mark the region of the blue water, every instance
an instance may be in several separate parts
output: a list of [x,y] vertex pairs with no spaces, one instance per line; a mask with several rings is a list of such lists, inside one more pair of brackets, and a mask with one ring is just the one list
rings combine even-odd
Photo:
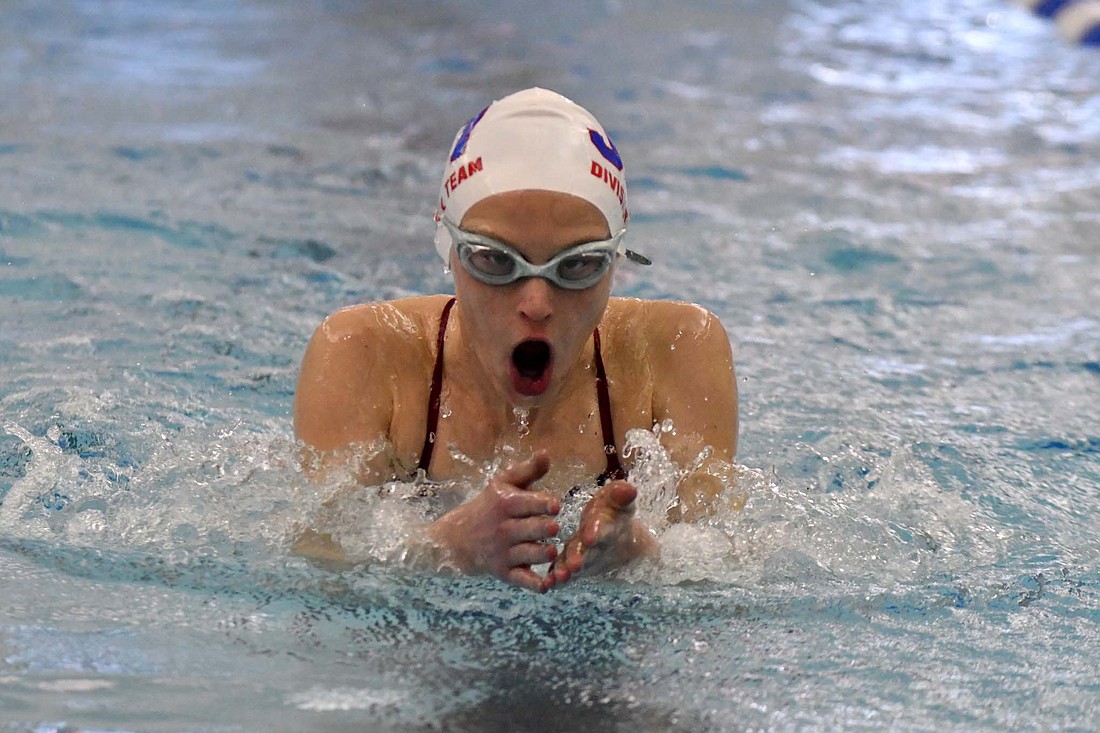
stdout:
[[[1094,730],[1100,727],[1100,427],[1100,58],[1062,42],[1049,24],[1001,1],[556,2],[554,13],[505,2],[101,3],[12,1],[0,14],[0,731],[685,730]],[[735,347],[742,404],[738,485],[748,494],[744,511],[662,533],[663,562],[535,597],[487,579],[424,576],[384,562],[346,573],[314,567],[288,553],[289,537],[324,495],[298,472],[289,415],[298,360],[322,316],[345,304],[448,289],[430,242],[436,177],[456,126],[492,98],[535,83],[573,96],[603,119],[628,163],[634,244],[657,262],[618,279],[618,294],[699,301],[722,317]],[[380,557],[400,530],[401,507],[378,499],[361,504],[363,546]],[[670,475],[657,456],[635,479],[650,497]]]

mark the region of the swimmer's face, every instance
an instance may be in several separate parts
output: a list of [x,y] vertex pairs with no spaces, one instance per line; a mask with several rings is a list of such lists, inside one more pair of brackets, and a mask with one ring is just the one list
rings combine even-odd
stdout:
[[[610,295],[611,273],[587,289],[575,290],[560,288],[540,277],[525,278],[506,285],[488,285],[473,278],[460,265],[453,268],[463,333],[484,368],[502,392],[516,403],[532,402],[557,392],[581,357],[586,343],[603,315]],[[583,199],[564,193],[531,190],[502,193],[481,200],[467,211],[460,224],[463,230],[493,238],[510,246],[533,264],[542,264],[564,250],[581,243],[606,240],[610,235],[606,221],[598,208]]]

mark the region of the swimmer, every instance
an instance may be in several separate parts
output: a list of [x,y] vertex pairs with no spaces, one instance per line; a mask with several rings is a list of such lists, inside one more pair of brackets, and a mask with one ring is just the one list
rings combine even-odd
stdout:
[[[475,487],[472,497],[418,530],[420,545],[436,563],[469,574],[490,574],[517,586],[541,593],[582,573],[593,574],[660,554],[656,537],[634,513],[637,488],[626,479],[632,462],[620,453],[627,431],[670,421],[675,430],[661,432],[662,444],[679,466],[691,466],[707,446],[710,457],[679,482],[669,519],[689,521],[707,514],[725,485],[705,468],[713,461],[733,462],[738,436],[736,383],[729,339],[720,321],[704,308],[686,303],[611,297],[612,277],[618,267],[650,264],[648,259],[626,247],[628,212],[623,160],[605,130],[589,112],[557,93],[535,88],[518,92],[489,105],[459,130],[446,162],[436,214],[435,248],[454,277],[454,296],[430,295],[352,306],[327,317],[311,339],[301,367],[294,408],[295,433],[314,457],[311,470],[317,477],[351,460],[356,446],[384,443],[390,448],[356,465],[359,484],[375,487],[392,480],[477,481],[476,465],[489,465],[505,446],[521,457]],[[599,484],[581,513],[577,531],[557,548],[561,502],[574,486]],[[319,559],[340,560],[344,552],[322,526],[302,533],[294,550]],[[532,567],[552,562],[545,576]]]

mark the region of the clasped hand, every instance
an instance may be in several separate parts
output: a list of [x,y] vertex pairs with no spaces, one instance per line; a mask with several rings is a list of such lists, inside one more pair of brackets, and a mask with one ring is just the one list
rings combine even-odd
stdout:
[[[634,516],[634,502],[638,491],[626,481],[613,481],[600,488],[583,509],[577,531],[564,545],[560,553],[551,540],[557,537],[560,527],[556,519],[560,509],[560,500],[530,487],[549,471],[550,461],[547,452],[540,450],[531,458],[512,465],[498,473],[477,496],[446,514],[430,526],[428,532],[431,539],[448,550],[451,559],[463,573],[490,574],[511,584],[537,592],[544,592],[571,579],[584,570],[595,572],[606,570],[638,557],[657,554],[657,543]],[[554,563],[545,577],[539,576],[531,567],[546,562]]]

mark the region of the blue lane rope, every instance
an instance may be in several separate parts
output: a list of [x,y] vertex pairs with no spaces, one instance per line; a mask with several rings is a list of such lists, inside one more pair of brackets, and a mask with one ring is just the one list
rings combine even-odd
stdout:
[[1100,0],[1017,0],[1017,3],[1027,8],[1036,15],[1053,20],[1060,34],[1068,41],[1075,44],[1100,48]]

